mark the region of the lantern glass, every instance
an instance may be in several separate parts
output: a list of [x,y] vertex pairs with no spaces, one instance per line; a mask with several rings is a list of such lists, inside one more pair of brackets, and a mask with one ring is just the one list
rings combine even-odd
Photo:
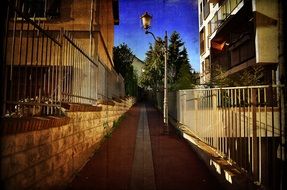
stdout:
[[149,15],[146,11],[145,14],[141,16],[142,24],[144,29],[146,30],[150,28],[151,26],[151,21],[152,17],[153,16]]

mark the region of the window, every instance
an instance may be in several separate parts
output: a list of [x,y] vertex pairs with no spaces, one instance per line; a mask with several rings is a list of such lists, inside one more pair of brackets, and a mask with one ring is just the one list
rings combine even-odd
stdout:
[[217,29],[218,25],[218,16],[216,12],[215,14],[211,21],[211,33],[212,33]]
[[205,28],[203,28],[200,33],[200,54],[203,54],[205,51]]
[[205,20],[207,18],[210,12],[210,6],[208,2],[207,4],[207,0],[203,0],[203,4],[204,18]]
[[234,10],[237,5],[236,0],[230,0],[230,3],[231,11]]
[[210,58],[209,55],[206,59],[205,57],[205,72],[208,73],[210,72]]
[[31,17],[42,18],[52,18],[59,17],[60,15],[60,7],[61,1],[59,0],[23,0],[20,2],[22,6],[23,4],[24,12],[27,14]]
[[201,63],[202,72],[204,75],[205,71],[204,62]]
[[200,25],[202,25],[203,21],[202,7],[202,3],[200,3],[200,16],[199,14],[200,21]]
[[206,1],[208,0],[203,0],[203,6],[207,5],[206,4]]
[[211,28],[211,21],[209,21],[208,24],[208,32],[207,33],[209,37],[212,33]]
[[225,20],[227,16],[228,16],[226,12],[226,8],[225,4],[223,5],[222,5],[218,11],[218,19],[221,20]]
[[200,13],[202,13],[202,1],[200,4]]
[[226,14],[226,16],[230,15],[231,11],[230,6],[230,1],[228,0],[225,2],[225,6],[226,10],[225,8]]

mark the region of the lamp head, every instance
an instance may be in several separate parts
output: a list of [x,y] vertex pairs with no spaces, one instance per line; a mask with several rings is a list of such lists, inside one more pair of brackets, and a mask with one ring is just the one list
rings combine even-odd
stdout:
[[141,17],[142,25],[145,30],[148,30],[151,26],[151,22],[152,16],[147,13],[149,12],[145,12]]

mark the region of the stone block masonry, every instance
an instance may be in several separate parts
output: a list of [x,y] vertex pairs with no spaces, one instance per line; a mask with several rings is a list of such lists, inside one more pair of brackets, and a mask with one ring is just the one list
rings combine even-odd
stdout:
[[54,188],[61,189],[67,184],[100,146],[106,134],[110,133],[112,129],[112,124],[130,108],[135,102],[134,98],[126,98],[121,100],[105,102],[101,102],[97,107],[84,105],[67,105],[66,117],[55,117],[15,119],[5,119],[1,121],[1,133],[0,142],[1,147],[0,151],[1,155],[1,172],[0,176],[1,182],[1,189],[50,189]]

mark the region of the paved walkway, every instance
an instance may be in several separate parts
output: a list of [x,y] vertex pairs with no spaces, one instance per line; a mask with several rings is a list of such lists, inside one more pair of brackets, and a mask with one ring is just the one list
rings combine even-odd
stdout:
[[172,129],[168,135],[163,135],[163,123],[162,115],[155,109],[149,105],[139,104],[135,104],[126,114],[125,118],[117,129],[113,132],[112,137],[106,140],[103,144],[100,149],[82,169],[70,185],[68,189],[90,189],[117,190],[121,189],[140,190],[142,189],[147,190],[167,190],[202,189],[223,189],[213,176],[209,172],[203,162],[198,158],[196,154],[183,139],[177,136]]
[[149,128],[148,125],[146,110],[144,104],[141,109],[139,122],[138,125],[136,141],[133,164],[131,176],[131,190],[154,190],[156,189],[155,182],[154,171],[151,145]]

